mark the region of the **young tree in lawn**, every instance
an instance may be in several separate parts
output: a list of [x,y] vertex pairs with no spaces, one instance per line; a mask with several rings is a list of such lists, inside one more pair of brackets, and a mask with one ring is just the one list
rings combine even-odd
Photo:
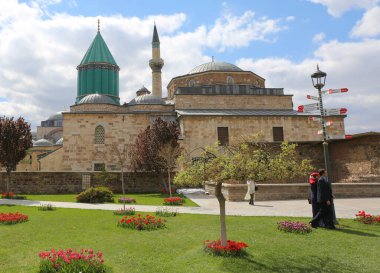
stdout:
[[124,145],[120,146],[116,144],[112,144],[111,148],[111,152],[116,158],[116,160],[119,165],[121,169],[121,182],[123,198],[123,208],[125,211],[125,198],[126,198],[125,194],[124,175],[124,171],[128,169],[128,163],[130,163],[130,160],[129,160],[131,156],[132,146],[127,144],[122,144]]
[[6,170],[8,177],[6,187],[7,192],[9,192],[9,186],[11,179],[11,171],[15,169],[19,161],[21,161],[26,155],[27,151],[32,145],[32,137],[30,128],[30,124],[24,121],[23,117],[19,117],[16,121],[12,116],[11,118],[5,117],[0,117],[0,165],[4,166]]
[[[153,171],[159,174],[161,174],[166,171],[173,169],[172,164],[173,160],[171,157],[177,158],[179,153],[176,149],[179,149],[179,143],[178,141],[180,133],[178,125],[176,122],[169,122],[165,121],[160,118],[157,118],[152,125],[148,127],[138,135],[133,149],[132,158],[133,163],[136,169],[148,171]],[[167,189],[166,183],[163,181],[165,189]]]
[[302,159],[298,157],[295,151],[296,145],[284,142],[279,149],[273,149],[270,145],[266,145],[258,142],[259,135],[252,138],[244,138],[234,142],[230,146],[226,147],[215,145],[206,147],[202,158],[206,158],[208,154],[212,154],[215,158],[210,158],[203,163],[197,162],[184,164],[184,169],[177,173],[175,179],[175,183],[183,185],[196,185],[203,180],[203,173],[207,181],[211,181],[215,182],[215,195],[219,203],[220,213],[220,237],[222,246],[227,246],[227,236],[225,204],[225,198],[222,192],[222,185],[224,181],[243,183],[248,179],[252,179],[263,182],[270,179],[289,177],[294,177],[300,175],[306,175],[312,167],[309,159]]

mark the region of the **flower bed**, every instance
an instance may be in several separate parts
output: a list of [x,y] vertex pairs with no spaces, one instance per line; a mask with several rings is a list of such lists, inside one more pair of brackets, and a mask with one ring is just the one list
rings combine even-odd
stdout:
[[143,217],[139,214],[138,213],[138,217],[133,216],[129,218],[128,217],[128,216],[123,217],[118,223],[117,225],[120,227],[133,229],[140,230],[154,230],[162,228],[166,227],[165,226],[166,220],[161,221],[161,218],[157,218],[148,214],[144,217]]
[[220,240],[216,241],[211,241],[211,242],[208,240],[204,242],[204,251],[210,254],[217,256],[230,256],[234,257],[247,255],[245,249],[249,246],[243,242],[237,241],[239,242],[236,242],[231,240],[227,240],[227,246],[222,246]]
[[162,204],[167,205],[182,205],[185,201],[185,199],[181,197],[171,197],[169,198],[165,198],[164,201],[164,203]]
[[0,224],[4,224],[9,225],[20,223],[28,221],[28,216],[20,213],[18,212],[14,213],[7,213],[9,214],[4,213],[0,213]]
[[4,199],[12,199],[23,200],[27,198],[25,196],[17,195],[13,192],[4,192],[1,194],[1,198]]
[[287,232],[302,234],[306,234],[311,232],[312,230],[312,228],[308,225],[302,222],[287,221],[277,222],[277,228],[282,231]]
[[359,211],[357,215],[356,213],[356,218],[355,220],[362,223],[367,224],[380,224],[380,215],[376,215],[368,214],[364,211]]
[[123,209],[117,210],[113,212],[115,216],[116,215],[135,215],[135,208],[133,207],[128,207],[130,208],[125,208],[125,210]]
[[178,215],[178,210],[174,208],[158,207],[156,210],[156,214],[157,216],[166,217],[174,217]]
[[39,253],[39,256],[41,259],[38,273],[65,272],[83,272],[100,273],[104,273],[111,272],[110,268],[104,265],[104,261],[102,253],[100,252],[95,253],[92,249],[81,250],[80,252],[76,252],[71,249],[55,251],[53,248],[51,251],[44,251]]
[[118,200],[119,203],[125,203],[123,202],[128,203],[136,203],[136,200],[134,198],[120,197]]

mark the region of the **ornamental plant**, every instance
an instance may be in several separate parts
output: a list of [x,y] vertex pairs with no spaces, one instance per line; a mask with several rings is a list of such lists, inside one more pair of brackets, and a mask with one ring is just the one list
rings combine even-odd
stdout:
[[18,212],[14,213],[7,213],[9,214],[4,213],[0,213],[0,224],[9,225],[20,223],[28,221],[28,215],[25,215]]
[[174,206],[179,205],[183,205],[183,204],[185,201],[185,199],[181,197],[169,197],[171,198],[166,198],[165,197],[164,202],[163,204],[165,205]]
[[215,256],[226,256],[237,257],[241,257],[247,254],[245,250],[248,246],[246,243],[239,241],[238,242],[230,240],[227,240],[227,245],[222,247],[221,240],[215,241],[210,241],[208,240],[204,242],[204,250],[205,252]]
[[380,215],[375,215],[369,214],[364,211],[359,211],[357,215],[356,213],[356,218],[355,220],[362,223],[367,224],[380,224]]
[[22,200],[27,198],[25,196],[17,195],[13,192],[4,192],[1,194],[1,198],[4,199],[15,199]]
[[166,220],[161,221],[161,218],[157,218],[148,214],[144,217],[141,217],[141,214],[138,214],[138,217],[133,216],[131,217],[125,216],[118,222],[117,226],[125,228],[140,230],[154,230],[158,229],[165,228],[165,226]]
[[56,210],[56,207],[53,205],[49,203],[50,204],[41,204],[38,208],[38,210],[43,211],[51,211]]
[[162,207],[158,207],[156,210],[156,214],[157,216],[166,217],[174,217],[178,215],[178,209],[172,208]]
[[87,272],[85,273],[107,273],[112,272],[110,268],[104,265],[104,261],[102,252],[95,253],[92,249],[87,249],[76,252],[71,249],[55,251],[57,250],[52,249],[51,251],[43,251],[38,254],[41,259],[38,273],[68,272],[67,273]]
[[277,223],[277,228],[281,231],[295,233],[302,234],[306,234],[311,232],[312,230],[312,228],[308,225],[302,222],[292,221],[283,221]]
[[124,197],[120,197],[119,199],[118,197],[118,202],[121,203],[128,203],[128,204],[132,203],[136,203],[136,199],[132,198]]
[[135,215],[135,209],[134,207],[130,207],[128,208],[117,210],[113,212],[115,216],[116,215]]

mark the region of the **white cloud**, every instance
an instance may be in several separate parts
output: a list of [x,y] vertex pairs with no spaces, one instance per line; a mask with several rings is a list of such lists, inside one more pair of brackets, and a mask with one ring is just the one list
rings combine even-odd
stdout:
[[156,21],[161,41],[161,55],[165,62],[163,70],[163,94],[169,81],[173,77],[186,73],[195,66],[210,60],[203,52],[206,47],[218,50],[245,46],[254,40],[270,40],[273,35],[285,28],[278,19],[256,19],[253,12],[249,11],[238,17],[226,11],[212,26],[201,25],[192,31],[184,32],[180,30],[188,18],[182,13],[167,15],[158,14],[142,18],[117,15],[96,17],[74,16],[63,13],[49,13],[47,6],[57,4],[60,0],[43,0],[21,3],[15,0],[0,0],[0,97],[5,98],[0,101],[0,115],[23,115],[34,127],[53,113],[73,104],[76,96],[77,67],[96,34],[97,18],[101,19],[101,32],[120,68],[120,96],[122,102],[131,100],[135,96],[135,92],[143,85],[151,88],[151,72],[148,62],[151,57],[151,43],[154,19]]
[[361,20],[357,22],[351,33],[352,37],[374,37],[380,35],[380,7],[378,6],[371,9],[366,12]]
[[284,19],[287,21],[294,21],[295,19],[295,17],[293,16],[288,16]]
[[313,42],[316,43],[320,43],[324,41],[325,39],[325,33],[321,32],[322,33],[315,34],[312,39]]
[[240,59],[236,64],[242,68],[256,72],[267,79],[266,84],[267,87],[285,87],[285,93],[290,94],[295,94],[293,98],[295,106],[307,103],[306,94],[316,94],[315,90],[312,86],[310,75],[315,71],[317,63],[321,69],[327,73],[326,84],[326,88],[337,88],[346,87],[350,89],[348,93],[332,95],[326,97],[326,104],[328,108],[345,107],[349,110],[346,122],[346,133],[356,133],[370,130],[380,131],[380,124],[377,119],[380,115],[380,109],[378,106],[380,102],[380,83],[378,80],[378,71],[380,71],[380,60],[375,56],[380,56],[380,40],[366,40],[366,41],[355,43],[341,43],[336,41],[332,41],[320,46],[314,54],[314,58],[304,60],[297,63],[285,58],[270,58],[254,60],[250,59]]
[[344,13],[352,9],[358,8],[369,9],[377,5],[378,1],[379,0],[309,0],[309,1],[314,3],[321,4],[327,7],[328,11],[329,14],[335,17],[339,17]]

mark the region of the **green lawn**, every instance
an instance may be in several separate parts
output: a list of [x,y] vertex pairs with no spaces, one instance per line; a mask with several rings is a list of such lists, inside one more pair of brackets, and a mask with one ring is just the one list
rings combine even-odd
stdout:
[[[156,193],[140,194],[129,194],[129,193],[125,195],[127,197],[136,199],[136,205],[150,205],[159,206],[163,205],[163,199],[169,197],[167,194]],[[43,195],[33,194],[29,194],[25,195],[28,200],[47,201],[68,202],[76,202],[76,194],[47,194]],[[186,201],[183,206],[197,207],[198,205],[186,197]],[[114,194],[115,204],[118,198],[123,196],[120,194]]]
[[[219,216],[182,214],[176,217],[168,218],[167,229],[148,232],[118,228],[115,223],[122,217],[114,216],[111,211],[64,209],[59,208],[55,211],[38,211],[36,207],[8,206],[0,206],[0,212],[13,212],[18,211],[29,215],[31,221],[11,226],[0,225],[0,272],[15,273],[27,273],[36,272],[39,263],[38,252],[44,250],[66,248],[91,248],[102,251],[107,264],[113,267],[115,273],[132,272],[297,272],[379,272],[380,226],[371,226],[357,223],[352,220],[340,220],[343,230],[332,230],[318,229],[307,235],[290,234],[277,231],[276,223],[281,220],[290,219],[285,217],[227,217],[228,233],[230,239],[244,241],[249,245],[248,256],[244,258],[229,258],[215,257],[205,254],[202,249],[202,242],[208,239],[217,239],[219,234]],[[306,221],[308,219],[296,218]]]

